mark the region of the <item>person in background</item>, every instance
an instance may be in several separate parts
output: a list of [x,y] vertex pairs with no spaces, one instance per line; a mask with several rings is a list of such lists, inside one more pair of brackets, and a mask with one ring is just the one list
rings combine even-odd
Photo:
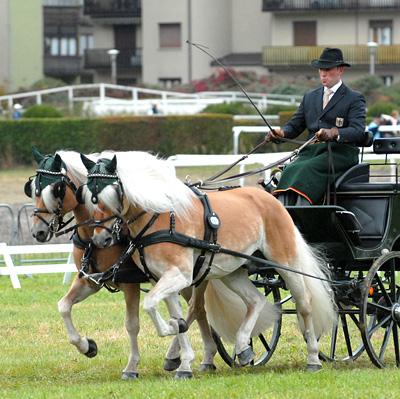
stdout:
[[382,137],[382,133],[378,131],[379,127],[381,124],[381,117],[382,116],[378,115],[374,117],[373,121],[370,122],[367,129],[373,133],[373,140],[377,139]]
[[[397,126],[398,124],[398,115],[399,115],[398,111],[394,110],[392,111],[391,111],[390,115],[385,114],[381,114],[381,125],[388,126]],[[389,138],[397,136],[398,134],[397,130],[396,129],[392,131],[384,131],[383,133],[383,137],[387,137]]]
[[151,108],[148,111],[148,115],[154,115],[159,113],[157,106],[157,103],[153,103]]
[[20,119],[22,115],[21,109],[22,111],[22,106],[20,104],[16,103],[13,108],[14,108],[13,115],[13,119]]
[[315,135],[319,142],[307,146],[300,152],[293,162],[286,166],[279,181],[274,194],[284,205],[303,205],[322,204],[325,199],[325,193],[329,185],[343,173],[359,162],[358,156],[359,152],[358,143],[362,143],[365,138],[366,110],[364,95],[347,87],[341,79],[345,67],[351,66],[343,60],[342,51],[338,48],[325,48],[319,58],[311,61],[313,67],[318,68],[322,86],[305,94],[298,109],[290,121],[283,126],[281,130],[274,130],[267,134],[266,141],[279,140],[279,137],[293,139],[299,136],[304,130],[308,129],[308,140]]

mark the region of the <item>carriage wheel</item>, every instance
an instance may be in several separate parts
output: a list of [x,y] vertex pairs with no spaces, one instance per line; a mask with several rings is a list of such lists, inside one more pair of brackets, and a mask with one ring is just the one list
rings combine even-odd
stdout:
[[[251,338],[251,346],[255,354],[255,358],[250,364],[254,366],[264,365],[268,362],[275,350],[280,336],[282,320],[282,314],[274,325],[272,329],[268,329],[267,331],[255,338]],[[240,367],[239,363],[236,360],[237,355],[235,345],[228,342],[224,342],[222,338],[211,328],[214,340],[217,346],[218,352],[224,361],[231,367]],[[252,279],[256,286],[262,288],[264,294],[271,303],[276,303],[281,308],[281,298],[279,288],[274,286],[271,287],[263,282],[264,281],[257,273]]]
[[[319,340],[320,348],[319,358],[324,361],[334,362],[335,361],[343,361],[356,360],[363,352],[365,347],[360,337],[358,316],[353,308],[347,309],[339,303],[339,312],[338,325],[333,326],[331,335],[329,336],[323,337]],[[358,342],[355,348],[354,342]]]
[[400,366],[399,330],[400,324],[400,294],[399,279],[396,270],[399,270],[400,262],[400,252],[391,252],[381,256],[374,262],[365,279],[362,289],[362,294],[360,310],[360,328],[365,347],[371,360],[377,367],[381,368],[390,365]]

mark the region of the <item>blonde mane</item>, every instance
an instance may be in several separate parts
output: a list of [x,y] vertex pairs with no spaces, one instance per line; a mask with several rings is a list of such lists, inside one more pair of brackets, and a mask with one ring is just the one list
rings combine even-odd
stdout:
[[124,192],[129,202],[144,209],[145,211],[153,213],[161,213],[173,211],[179,216],[187,216],[189,211],[193,205],[193,200],[195,196],[191,189],[189,188],[175,176],[174,168],[169,165],[167,161],[146,152],[136,151],[128,152],[116,152],[117,160],[117,172],[123,186]]

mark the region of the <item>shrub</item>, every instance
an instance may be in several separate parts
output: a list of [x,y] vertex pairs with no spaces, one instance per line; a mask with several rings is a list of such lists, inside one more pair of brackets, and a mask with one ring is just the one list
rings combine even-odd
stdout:
[[381,102],[377,102],[369,108],[367,112],[367,116],[372,116],[384,114],[390,114],[392,110],[399,108],[394,104],[393,103]]
[[58,110],[54,107],[49,105],[35,105],[31,107],[30,107],[24,112],[23,117],[26,118],[59,118],[63,117],[63,114]]
[[203,111],[203,113],[221,114],[238,115],[247,115],[256,114],[257,112],[252,106],[246,103],[236,102],[231,103],[213,104],[206,107]]

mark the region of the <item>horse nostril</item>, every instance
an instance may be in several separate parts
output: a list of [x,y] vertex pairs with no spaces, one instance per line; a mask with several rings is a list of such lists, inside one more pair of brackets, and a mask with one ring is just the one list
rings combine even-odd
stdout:
[[113,238],[109,237],[105,239],[104,242],[104,247],[108,247],[112,245],[112,239]]
[[36,232],[34,232],[33,230],[32,235],[38,242],[42,242],[43,243],[48,241],[52,238],[53,234],[49,233],[49,231],[44,230],[40,230]]

